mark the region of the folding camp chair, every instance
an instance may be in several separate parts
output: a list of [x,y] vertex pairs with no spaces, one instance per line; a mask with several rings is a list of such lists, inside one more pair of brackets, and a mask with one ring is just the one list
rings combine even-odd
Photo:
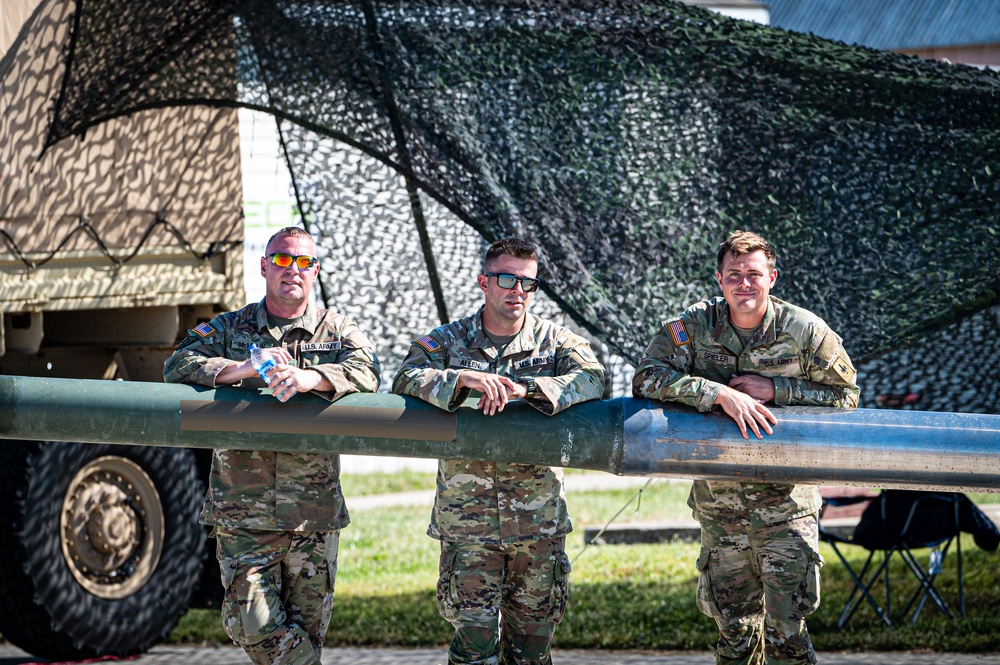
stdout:
[[[961,493],[916,492],[897,490],[885,490],[865,509],[852,536],[847,538],[824,529],[821,521],[820,538],[831,546],[855,584],[838,621],[838,628],[844,628],[863,601],[867,602],[886,626],[892,627],[892,589],[889,564],[897,553],[919,583],[898,617],[903,621],[912,610],[911,625],[915,623],[928,598],[950,619],[954,615],[934,585],[948,551],[955,543],[959,596],[959,612],[964,619],[965,613],[959,512],[963,502],[972,503]],[[861,546],[870,551],[860,572],[855,572],[841,551],[843,545]],[[885,607],[880,606],[871,590],[881,581],[885,588]],[[870,500],[870,496],[827,499],[831,505],[858,500]],[[928,549],[927,564],[923,564],[913,551]],[[877,553],[882,553],[881,563],[873,567]]]
[[[823,518],[827,514],[830,507],[839,508],[861,504],[869,505],[874,497],[866,494],[840,496],[824,496],[819,523],[819,537],[821,541],[829,544],[852,580],[854,585],[844,609],[838,621],[838,628],[844,628],[849,618],[848,610],[857,595],[859,604],[861,599],[866,600],[887,627],[891,627],[891,621],[878,603],[840,550],[840,545],[854,545],[852,535],[846,536],[835,530],[826,527],[826,523]],[[862,572],[864,574],[872,561],[870,555]]]

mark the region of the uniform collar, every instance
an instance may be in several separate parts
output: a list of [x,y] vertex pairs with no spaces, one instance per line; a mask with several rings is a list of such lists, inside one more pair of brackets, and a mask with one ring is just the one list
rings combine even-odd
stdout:
[[[505,349],[503,355],[505,357],[520,352],[533,350],[536,346],[534,330],[535,317],[529,313],[526,313],[522,327]],[[482,320],[483,305],[472,319],[472,334],[469,346],[478,349],[491,358],[496,358],[497,350],[487,335]]]
[[290,330],[297,328],[301,328],[313,335],[319,323],[319,316],[317,310],[312,304],[308,302],[305,312],[283,331],[268,314],[265,303],[266,297],[256,304],[255,319],[258,331],[266,329],[274,339],[279,340]]
[[[712,336],[713,340],[738,355],[742,352],[743,347],[729,317],[729,307],[724,298],[719,297],[716,309],[717,314],[716,321]],[[763,320],[757,331],[745,348],[749,348],[759,345],[773,343],[776,339],[774,299],[769,296]]]

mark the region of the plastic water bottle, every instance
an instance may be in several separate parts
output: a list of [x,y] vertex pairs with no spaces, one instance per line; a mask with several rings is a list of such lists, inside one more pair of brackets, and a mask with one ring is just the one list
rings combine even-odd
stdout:
[[267,349],[263,349],[252,343],[249,346],[250,355],[252,364],[261,378],[266,383],[270,383],[267,374],[276,366],[276,362],[272,354]]

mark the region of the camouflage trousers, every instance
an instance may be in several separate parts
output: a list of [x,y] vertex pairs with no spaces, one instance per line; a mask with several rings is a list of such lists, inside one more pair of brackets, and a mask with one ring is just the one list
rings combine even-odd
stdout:
[[449,663],[484,665],[548,665],[551,661],[551,643],[555,626],[562,618],[568,599],[568,577],[570,565],[565,553],[565,537],[552,539],[520,542],[507,545],[488,545],[442,541],[437,592],[438,605],[441,616],[455,627],[455,634],[449,648]]
[[823,561],[818,551],[818,523],[815,514],[782,523],[753,528],[707,521],[702,522],[701,550],[698,561],[699,577],[697,603],[700,610],[716,620],[720,633],[715,659],[719,665],[800,664],[815,664],[816,659],[804,618],[818,608],[820,599],[820,571]]
[[258,531],[254,530],[225,531],[216,529],[217,551],[225,593],[222,610],[223,626],[230,638],[244,649],[253,663],[260,665],[319,665],[326,631],[331,617],[340,531],[321,532]]

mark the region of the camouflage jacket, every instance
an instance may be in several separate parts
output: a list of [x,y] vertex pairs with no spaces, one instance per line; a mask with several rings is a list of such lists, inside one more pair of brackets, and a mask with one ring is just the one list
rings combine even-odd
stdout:
[[[343,315],[309,307],[302,317],[282,329],[274,325],[261,301],[234,312],[225,313],[192,330],[165,364],[164,377],[167,382],[192,383],[216,387],[215,377],[232,361],[242,361],[249,357],[248,345],[254,343],[263,348],[283,345],[290,351],[297,366],[321,372],[336,389],[332,392],[315,391],[317,395],[332,401],[352,392],[373,392],[378,388],[379,366],[372,345],[352,321]],[[336,530],[350,522],[339,480],[339,456],[327,454],[215,450],[208,491],[201,517],[202,523],[229,529],[308,531]],[[237,384],[249,388],[267,387],[261,379],[255,377]]]
[[[856,407],[860,392],[855,382],[856,372],[837,335],[819,317],[771,296],[762,325],[744,349],[729,320],[727,303],[721,296],[691,306],[677,318],[665,322],[646,350],[633,379],[634,396],[686,403],[702,411],[710,411],[718,394],[734,375],[750,374],[770,377],[774,380],[776,405],[815,405],[848,408]],[[688,502],[697,518],[760,525],[777,523],[818,512],[821,500],[817,487],[758,483],[695,481]]]
[[[478,398],[481,394],[456,387],[459,373],[465,369],[499,374],[514,379],[534,378],[538,396],[527,400],[531,406],[551,416],[578,402],[601,398],[605,373],[586,340],[564,328],[527,314],[524,327],[500,355],[481,327],[481,309],[476,314],[438,328],[414,342],[394,381],[393,392],[415,396],[451,412],[469,398]],[[572,530],[565,499],[562,469],[538,465],[454,460],[439,461],[437,489],[428,535],[439,540],[499,544],[560,537]],[[492,416],[502,422],[504,413]]]

